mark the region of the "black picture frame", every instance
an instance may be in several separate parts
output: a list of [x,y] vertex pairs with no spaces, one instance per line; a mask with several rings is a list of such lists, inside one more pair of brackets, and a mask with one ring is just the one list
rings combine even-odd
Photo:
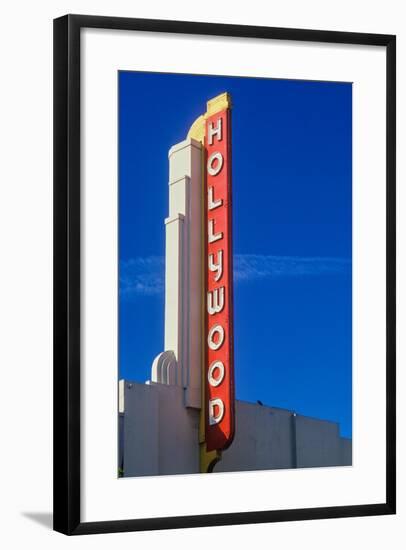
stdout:
[[[370,34],[206,23],[76,15],[68,15],[54,20],[54,431],[54,530],[70,535],[240,524],[393,514],[396,510],[396,445],[395,340],[396,322],[395,311],[396,289],[395,227],[396,221],[395,187],[396,139],[396,37],[392,35]],[[80,327],[81,282],[80,213],[80,32],[82,28],[93,28],[239,37],[378,46],[386,48],[386,278],[386,501],[378,504],[366,504],[312,508],[125,520],[82,523],[80,509],[80,434],[81,424],[80,401],[80,352],[81,348]]]

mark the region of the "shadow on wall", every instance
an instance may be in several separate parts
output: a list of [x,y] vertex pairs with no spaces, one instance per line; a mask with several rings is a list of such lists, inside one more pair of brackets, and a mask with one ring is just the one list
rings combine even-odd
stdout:
[[23,512],[21,515],[24,517],[29,519],[40,525],[41,525],[49,530],[53,530],[53,514],[50,512]]

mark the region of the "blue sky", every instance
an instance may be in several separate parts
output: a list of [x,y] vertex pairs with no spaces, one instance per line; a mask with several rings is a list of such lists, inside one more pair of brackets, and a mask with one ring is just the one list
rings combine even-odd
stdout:
[[341,83],[127,72],[119,72],[119,87],[119,377],[143,382],[149,378],[152,361],[164,348],[164,264],[165,244],[164,219],[168,214],[168,148],[184,139],[193,121],[204,112],[207,100],[225,91],[231,93],[233,104],[232,124],[233,132],[233,215],[235,368],[236,398],[294,410],[298,413],[339,422],[342,435],[350,437],[352,433],[352,295],[351,245],[352,239],[352,88],[350,83]]

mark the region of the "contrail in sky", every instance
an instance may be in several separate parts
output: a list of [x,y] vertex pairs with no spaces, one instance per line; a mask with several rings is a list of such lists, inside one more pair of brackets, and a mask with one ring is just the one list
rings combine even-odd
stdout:
[[[234,280],[237,284],[248,283],[260,280],[290,277],[328,276],[332,274],[341,274],[350,273],[351,267],[351,259],[332,257],[306,257],[284,256],[249,254],[235,254],[234,259]],[[146,257],[137,257],[126,261],[122,261],[120,265],[120,294],[122,298],[130,298],[137,295],[151,296],[160,294],[164,292],[165,263],[163,256],[150,256]]]

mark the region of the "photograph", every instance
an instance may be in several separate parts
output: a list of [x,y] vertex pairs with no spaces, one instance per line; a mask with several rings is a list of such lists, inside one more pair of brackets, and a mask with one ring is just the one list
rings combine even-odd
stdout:
[[2,123],[4,130],[1,188],[2,260],[2,397],[2,547],[6,550],[88,550],[133,549],[194,550],[249,550],[256,545],[286,550],[399,550],[406,531],[401,465],[406,461],[406,399],[402,399],[406,358],[406,295],[400,282],[406,279],[406,192],[406,154],[406,109],[401,107],[406,88],[406,27],[402,2],[328,2],[320,0],[276,2],[185,2],[181,0],[141,2],[22,1],[3,4]]
[[336,28],[259,26],[210,22],[67,14],[54,20],[54,385],[54,530],[71,535],[389,515],[396,513],[396,107],[396,35],[349,31],[342,21]]
[[117,478],[311,468],[353,467],[353,276],[352,263],[353,221],[353,83],[344,82],[120,70],[117,74],[118,174],[118,358],[117,373],[118,419]]

